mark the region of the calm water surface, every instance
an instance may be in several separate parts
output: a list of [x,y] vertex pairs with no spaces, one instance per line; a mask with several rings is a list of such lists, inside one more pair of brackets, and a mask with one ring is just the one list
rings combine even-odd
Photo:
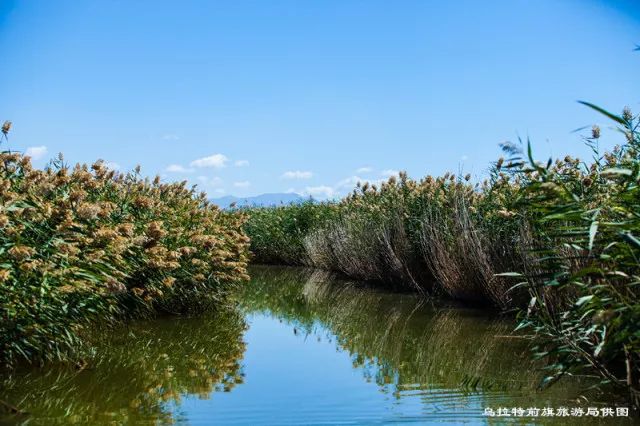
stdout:
[[[255,267],[252,271],[252,282],[240,291],[238,310],[195,318],[173,318],[138,322],[118,331],[99,344],[87,368],[48,368],[44,370],[22,370],[0,380],[0,398],[27,413],[22,415],[0,414],[0,424],[171,424],[395,424],[403,423],[500,424],[506,422],[533,424],[532,419],[487,418],[482,415],[485,407],[562,407],[613,406],[600,396],[579,391],[586,385],[573,377],[542,392],[535,389],[541,377],[538,366],[529,361],[528,342],[512,334],[513,322],[487,316],[485,312],[430,304],[413,295],[389,293],[330,278],[324,273],[291,268]],[[602,424],[631,424],[631,420],[616,418]],[[568,424],[572,418],[554,420],[558,424]],[[586,424],[585,418],[575,419],[574,424]]]

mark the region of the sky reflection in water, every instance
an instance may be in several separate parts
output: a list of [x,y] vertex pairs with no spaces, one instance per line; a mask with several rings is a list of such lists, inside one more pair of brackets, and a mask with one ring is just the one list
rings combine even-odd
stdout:
[[[27,421],[31,424],[131,422],[213,424],[365,424],[449,421],[455,423],[483,424],[490,420],[482,416],[484,407],[576,406],[582,385],[577,380],[565,381],[541,393],[535,390],[541,374],[529,359],[527,340],[511,337],[514,324],[475,310],[430,305],[414,295],[383,292],[332,278],[325,273],[292,268],[253,267],[252,280],[238,295],[239,310],[195,318],[172,318],[137,322],[125,330],[118,330],[98,345],[98,350],[88,369],[50,368],[43,371],[21,371],[3,381],[0,397],[30,413],[24,416],[0,417],[0,425]],[[575,419],[576,424],[585,424],[585,419]]]

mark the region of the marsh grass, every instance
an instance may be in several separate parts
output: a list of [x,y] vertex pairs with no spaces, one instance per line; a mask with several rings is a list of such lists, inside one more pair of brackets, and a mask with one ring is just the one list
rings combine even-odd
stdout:
[[428,177],[416,182],[403,173],[397,178],[393,177],[378,188],[365,183],[339,202],[333,202],[247,210],[249,217],[245,230],[251,237],[251,249],[256,263],[268,263],[311,266],[338,272],[348,277],[431,294],[443,294],[453,298],[503,308],[513,307],[518,292],[507,292],[512,283],[496,274],[513,270],[513,265],[520,260],[521,244],[520,220],[504,209],[514,189],[508,182],[510,177],[495,170],[492,183],[486,182],[484,191],[463,179],[450,174],[439,178]]
[[[311,217],[305,213],[310,207],[293,206],[248,211],[248,236],[285,235],[291,240],[285,259],[274,249],[283,246],[278,240],[261,239],[256,260],[269,259],[270,263],[301,264],[338,272],[344,276],[451,298],[504,311],[519,311],[522,326],[545,338],[535,352],[549,361],[549,375],[543,384],[549,384],[566,374],[598,374],[604,384],[626,389],[632,402],[640,405],[640,310],[638,287],[640,280],[640,120],[627,108],[619,116],[587,103],[613,121],[625,140],[610,152],[599,152],[600,130],[596,125],[585,142],[593,150],[592,160],[584,161],[568,156],[561,160],[535,161],[530,143],[503,145],[507,159],[501,158],[491,166],[489,177],[480,184],[472,184],[469,178],[451,174],[414,180],[403,173],[380,186],[360,185],[341,201],[317,204]],[[297,224],[296,216],[304,217],[304,228],[282,229],[280,223]]]
[[[142,177],[137,169],[127,174],[108,169],[103,162],[69,167],[60,156],[43,170],[33,169],[29,157],[7,151],[0,153],[0,365],[12,365],[20,361],[62,360],[79,357],[93,328],[109,326],[128,318],[154,315],[158,313],[192,313],[223,304],[230,287],[247,279],[246,271],[248,239],[241,229],[244,219],[241,214],[224,212],[207,202],[204,194],[199,194],[182,183],[161,183],[159,178],[152,180]],[[2,130],[5,137],[11,126],[5,125]]]
[[515,173],[527,181],[516,202],[527,212],[536,242],[534,262],[536,274],[524,273],[522,284],[527,287],[531,296],[527,311],[521,314],[521,325],[547,337],[546,343],[538,348],[538,356],[550,360],[547,383],[552,383],[565,375],[585,371],[598,374],[604,383],[627,390],[630,399],[636,406],[640,406],[640,306],[638,302],[640,277],[640,186],[640,119],[627,108],[618,116],[592,104],[584,103],[612,120],[625,141],[610,152],[600,153],[599,148],[600,128],[595,125],[585,142],[592,148],[593,158],[589,163],[568,157],[563,161],[540,163],[534,160],[530,143],[525,150],[514,152]]
[[336,271],[350,277],[362,280],[375,281],[391,285],[402,283],[418,290],[422,290],[412,269],[412,262],[409,241],[401,218],[397,216],[388,218],[364,218],[349,214],[336,220],[320,231],[315,232],[305,237],[304,243],[311,265],[318,267]]

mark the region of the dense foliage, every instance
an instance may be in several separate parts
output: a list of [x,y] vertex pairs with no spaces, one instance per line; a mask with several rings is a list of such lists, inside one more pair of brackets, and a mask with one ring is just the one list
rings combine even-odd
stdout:
[[469,183],[468,179],[449,174],[436,178],[430,176],[416,182],[403,173],[382,184],[380,188],[364,182],[342,201],[314,204],[310,202],[286,206],[250,209],[245,229],[251,238],[251,249],[256,263],[278,263],[313,266],[339,272],[350,277],[434,293],[443,293],[454,298],[506,307],[511,305],[514,296],[506,291],[511,283],[496,273],[512,270],[521,257],[520,248],[519,219],[509,210],[519,183],[510,182],[511,176],[501,172],[500,165],[493,168],[490,179],[482,187]]
[[0,154],[0,363],[9,365],[19,360],[62,359],[74,354],[86,342],[88,326],[110,324],[127,317],[149,315],[158,312],[180,313],[203,309],[222,301],[230,285],[247,279],[246,270],[248,238],[242,233],[243,215],[223,212],[206,201],[205,196],[185,187],[185,182],[168,184],[141,178],[138,170],[128,173],[117,173],[98,161],[90,167],[83,164],[70,168],[60,157],[43,170],[33,169],[29,158],[16,153],[4,152]]
[[321,224],[327,221],[331,216],[331,210],[327,205],[317,204],[311,201],[307,201],[294,205],[281,205],[276,207],[251,209],[251,217],[244,227],[247,233],[252,235],[251,242],[251,248],[255,260],[260,263],[297,265],[310,263],[306,253],[304,242],[306,235]]
[[[599,153],[600,128],[594,127],[586,141],[594,153],[592,161],[586,162],[568,156],[562,160],[539,163],[533,157],[530,146],[508,145],[503,147],[510,159],[500,159],[492,166],[489,178],[481,184],[471,185],[469,178],[450,174],[415,181],[402,174],[377,187],[366,183],[342,200],[313,206],[301,205],[250,210],[246,230],[254,242],[252,249],[257,262],[303,264],[339,272],[350,277],[412,288],[477,304],[489,304],[501,309],[521,309],[521,325],[546,338],[537,353],[550,359],[549,383],[566,373],[596,372],[605,382],[626,388],[635,402],[639,403],[640,379],[640,305],[638,301],[640,277],[640,152],[639,119],[627,109],[619,116],[587,104],[615,121],[625,141],[611,152]],[[299,220],[305,226],[295,227]]]
[[527,215],[537,243],[534,261],[524,265],[524,283],[532,297],[521,324],[548,338],[546,346],[539,348],[539,355],[553,360],[550,368],[553,373],[546,380],[553,381],[567,373],[594,371],[607,383],[627,389],[636,406],[640,405],[640,291],[640,135],[640,121],[627,107],[619,117],[590,104],[586,104],[615,121],[626,142],[603,154],[598,151],[599,128],[595,125],[587,141],[593,150],[593,162],[587,163],[569,159],[555,166],[535,163],[529,146],[527,160],[520,160],[521,155],[515,151],[514,164],[518,174],[527,176],[527,186],[520,192],[518,202]]

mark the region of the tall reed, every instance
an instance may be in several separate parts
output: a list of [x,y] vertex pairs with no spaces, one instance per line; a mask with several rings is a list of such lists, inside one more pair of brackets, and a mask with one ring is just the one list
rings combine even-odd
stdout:
[[595,125],[586,141],[593,151],[593,159],[589,164],[567,156],[563,161],[541,163],[535,161],[529,144],[526,152],[514,150],[515,173],[528,182],[519,195],[517,204],[526,209],[536,242],[534,273],[524,271],[522,285],[527,287],[531,296],[527,311],[523,311],[521,325],[547,337],[546,344],[538,348],[538,355],[549,360],[552,374],[546,379],[550,384],[564,375],[587,371],[598,374],[605,383],[626,389],[632,402],[640,407],[640,302],[640,215],[640,119],[626,107],[619,116],[589,103],[584,103],[614,121],[625,140],[611,152],[601,153],[598,148],[601,130]]
[[[614,121],[625,141],[611,152],[598,151],[600,128],[594,127],[586,142],[593,152],[593,159],[587,162],[567,156],[564,160],[537,162],[532,155],[530,145],[507,144],[502,147],[510,158],[502,158],[492,165],[488,180],[474,186],[468,178],[451,174],[414,181],[403,174],[377,187],[365,183],[339,202],[319,204],[315,209],[329,212],[322,221],[308,223],[289,234],[296,251],[287,253],[287,263],[311,265],[361,280],[373,281],[465,301],[477,305],[489,305],[501,310],[519,309],[523,327],[528,327],[544,338],[537,354],[548,359],[551,372],[545,383],[551,383],[564,375],[585,371],[598,374],[607,383],[626,389],[635,405],[640,405],[640,309],[638,284],[640,280],[640,119],[627,108],[619,115],[585,103]],[[262,226],[277,226],[283,214],[293,223],[302,210],[299,205],[272,210],[260,210],[261,223],[257,224],[250,209],[247,231],[251,237]],[[271,252],[270,262],[279,263],[279,253]],[[260,249],[269,251],[270,244],[264,240]]]
[[157,312],[179,313],[196,311],[216,306],[225,300],[229,286],[248,279],[246,272],[248,239],[242,232],[243,215],[221,211],[207,201],[205,196],[185,187],[185,182],[167,184],[141,177],[138,169],[129,173],[119,173],[108,169],[103,162],[87,165],[68,166],[61,156],[43,170],[33,169],[29,157],[4,151],[0,156],[0,364],[13,364],[20,360],[66,359],[77,355],[84,346],[90,329],[100,325],[108,325],[131,316],[151,315]]
[[[504,209],[517,187],[509,183],[510,177],[496,170],[483,189],[472,185],[464,178],[449,174],[438,178],[428,177],[418,181],[412,180],[404,172],[378,187],[367,183],[360,185],[348,196],[338,202],[284,206],[276,208],[248,209],[249,218],[245,228],[251,239],[251,249],[257,263],[278,263],[304,265],[335,271],[352,278],[383,283],[389,286],[445,295],[458,299],[505,308],[513,306],[512,302],[517,293],[507,291],[511,283],[496,274],[513,270],[521,257],[522,239],[521,222]],[[313,208],[314,216],[308,213]]]

